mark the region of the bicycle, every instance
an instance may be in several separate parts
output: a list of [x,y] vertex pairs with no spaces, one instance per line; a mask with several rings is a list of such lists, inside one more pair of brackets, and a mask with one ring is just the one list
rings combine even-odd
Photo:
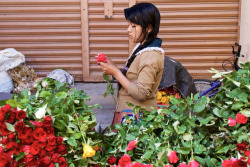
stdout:
[[[207,96],[210,98],[215,95],[217,94],[219,86],[220,87],[222,83],[222,80],[224,79],[217,80],[219,79],[214,80],[204,79],[195,79],[194,82],[195,85],[197,90],[197,93],[199,93],[199,97],[206,96]],[[234,70],[239,71],[237,70],[241,69],[238,65],[238,61],[239,57],[243,57],[245,56],[240,54],[241,50],[241,45],[240,45],[237,43],[235,43],[235,45],[236,46],[232,45],[232,50],[234,61],[234,63],[233,64],[230,60],[231,57],[226,59],[222,62],[222,68],[226,71],[228,71],[226,66],[229,64],[230,66],[231,64],[231,71]],[[237,47],[239,48],[237,49],[239,50],[235,51],[235,47]]]

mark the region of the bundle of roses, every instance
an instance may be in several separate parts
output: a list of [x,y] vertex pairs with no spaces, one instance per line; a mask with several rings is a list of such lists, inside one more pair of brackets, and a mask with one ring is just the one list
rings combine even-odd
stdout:
[[0,166],[22,166],[53,167],[57,165],[57,164],[61,167],[66,167],[67,165],[64,155],[68,153],[67,147],[63,144],[63,138],[60,136],[54,136],[54,129],[52,126],[52,119],[50,116],[46,116],[42,121],[36,121],[26,120],[26,112],[22,110],[18,110],[15,108],[13,108],[8,104],[0,108],[0,118],[1,126],[0,130],[1,134],[0,159]]
[[[109,133],[105,134],[103,148],[99,165],[102,166],[103,162],[109,165],[121,166],[134,165],[150,164],[154,166],[172,166],[179,167],[192,166],[196,167],[201,166],[215,167],[224,165],[233,166],[237,162],[238,166],[247,166],[249,163],[250,121],[247,119],[250,115],[249,105],[250,95],[250,85],[249,81],[250,75],[250,63],[246,63],[240,71],[225,75],[216,71],[216,73],[224,77],[223,84],[216,96],[210,99],[206,97],[199,98],[199,94],[185,98],[187,99],[171,97],[169,108],[154,110],[150,112],[145,111],[139,106],[135,106],[133,111],[135,115],[140,111],[143,111],[143,117],[138,121],[132,118],[128,117],[129,121],[124,122],[122,125],[118,124],[111,126]],[[134,145],[133,149],[127,149],[132,140]],[[116,134],[112,129],[118,130]],[[125,154],[126,159],[122,158]]]
[[[37,84],[37,91],[34,95],[30,93],[27,89],[23,90],[20,94],[13,96],[13,98],[4,102],[5,104],[9,104],[13,107],[23,109],[26,113],[26,120],[25,124],[36,127],[38,122],[43,122],[43,120],[48,118],[52,118],[53,122],[53,127],[43,127],[43,131],[40,127],[38,134],[44,134],[45,129],[47,136],[51,133],[55,136],[62,136],[64,140],[64,144],[68,151],[64,156],[68,165],[72,167],[77,166],[87,166],[94,161],[94,158],[100,155],[100,150],[94,150],[93,147],[101,145],[101,141],[98,133],[93,130],[96,124],[96,119],[92,112],[93,108],[99,107],[99,105],[93,105],[91,106],[87,104],[89,97],[87,94],[82,91],[78,91],[69,87],[64,83],[60,83],[57,81],[50,78],[46,78]],[[49,136],[45,139],[49,140]],[[37,132],[39,130],[33,129]],[[49,146],[48,148],[54,148],[50,146]],[[0,104],[4,104],[2,101]],[[46,83],[42,81],[46,81],[47,85]]]

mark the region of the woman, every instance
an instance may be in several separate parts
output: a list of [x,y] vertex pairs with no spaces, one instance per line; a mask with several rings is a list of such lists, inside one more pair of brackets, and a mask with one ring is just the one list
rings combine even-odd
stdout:
[[127,29],[129,37],[134,43],[138,43],[135,47],[125,66],[124,70],[119,70],[114,63],[109,58],[107,62],[99,63],[104,73],[107,74],[113,75],[119,83],[118,96],[118,100],[114,117],[112,124],[121,123],[124,115],[128,114],[126,111],[134,109],[127,105],[127,102],[131,103],[136,106],[140,106],[150,111],[152,107],[157,108],[157,93],[158,87],[160,83],[162,75],[164,63],[164,52],[161,46],[162,40],[156,37],[159,31],[160,21],[160,14],[157,8],[153,4],[149,3],[140,3],[124,10],[125,17],[129,24],[128,29]]

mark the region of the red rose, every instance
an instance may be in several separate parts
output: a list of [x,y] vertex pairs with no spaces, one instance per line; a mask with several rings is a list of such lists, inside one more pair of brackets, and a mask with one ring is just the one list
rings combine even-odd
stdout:
[[16,121],[16,117],[15,119],[11,119],[9,116],[6,120],[6,122],[10,124],[14,124]]
[[248,165],[250,165],[250,159],[249,157],[247,161]]
[[52,124],[52,118],[49,116],[45,116],[43,122],[43,126],[48,127],[50,127]]
[[133,164],[133,167],[142,167],[142,164],[138,162],[137,162]]
[[0,112],[0,121],[1,123],[4,119],[5,118],[4,113]]
[[110,156],[107,160],[108,165],[114,165],[116,163],[117,159],[115,156]]
[[97,58],[96,62],[106,62],[107,60],[105,54],[99,54]]
[[18,121],[15,125],[15,131],[18,132],[22,130],[23,128],[24,130],[25,124],[23,121]]
[[43,158],[42,159],[43,164],[45,164],[47,166],[51,163],[50,158],[47,156],[46,156]]
[[185,164],[187,163],[182,163],[177,167],[189,167]]
[[176,163],[179,159],[176,154],[178,152],[175,151],[173,151],[167,154],[170,164],[171,163]]
[[36,161],[33,155],[29,154],[28,153],[25,157],[25,164],[29,166],[34,166],[36,162]]
[[36,121],[35,124],[35,128],[37,129],[38,128],[42,128],[43,126],[43,122]]
[[40,160],[42,158],[45,157],[46,153],[46,151],[42,149],[37,156]]
[[25,127],[25,128],[18,132],[18,138],[21,139],[26,139],[32,132],[32,128],[30,127]]
[[10,111],[11,110],[11,106],[8,104],[7,104],[1,108],[1,111],[3,111],[3,113],[6,113]]
[[48,145],[55,145],[56,143],[56,137],[54,136],[49,136],[48,143]]
[[239,166],[237,167],[247,167],[247,162],[246,162],[239,160]]
[[52,127],[46,127],[45,130],[48,136],[53,136],[54,134],[54,128]]
[[200,166],[198,162],[194,160],[190,162],[189,163],[188,167],[199,167]]
[[57,137],[56,138],[57,144],[62,144],[63,140],[63,137],[59,136]]
[[240,124],[245,124],[247,121],[248,117],[247,117],[240,113],[237,113],[236,117],[236,121]]
[[8,158],[6,153],[2,154],[0,156],[0,166],[5,166],[8,162]]
[[6,124],[4,123],[3,122],[0,126],[0,130],[2,134],[2,136],[6,136],[11,133],[7,128]]
[[4,150],[2,146],[0,146],[0,155],[4,153]]
[[241,151],[245,152],[246,150],[246,145],[243,141],[242,143],[237,143],[237,147],[236,145],[238,151],[240,152]]
[[95,165],[93,166],[95,167],[101,167],[97,164]]
[[61,144],[57,146],[57,152],[62,155],[64,155],[68,153],[68,151],[65,145]]
[[47,151],[47,153],[46,153],[48,157],[49,155],[50,159],[55,153],[55,149],[51,151]]
[[142,164],[142,167],[154,167],[150,164]]
[[47,167],[55,167],[54,163],[53,162]]
[[10,114],[10,119],[15,120],[16,118],[16,111],[11,111]]
[[244,153],[248,158],[250,155],[250,150],[249,150]]
[[7,138],[9,141],[12,141],[16,139],[16,135],[13,133],[12,133],[8,135]]
[[67,163],[65,158],[63,157],[61,157],[59,161],[59,166],[62,167],[67,167]]
[[60,155],[56,153],[56,155],[55,153],[52,157],[52,161],[55,163],[59,162],[60,158]]
[[46,145],[45,150],[47,151],[51,151],[55,149],[57,147],[54,145]]
[[41,137],[38,139],[39,147],[41,147],[42,148],[46,146],[47,142],[47,141],[46,137]]
[[26,116],[26,112],[22,110],[19,110],[18,112],[17,110],[16,119],[20,120],[25,118]]
[[40,149],[38,141],[34,141],[34,142],[30,147],[30,152],[32,155],[36,155],[40,152],[41,148]]
[[16,143],[14,142],[10,142],[6,144],[6,149],[13,149],[15,147]]
[[15,148],[14,149],[14,154],[19,155],[20,152],[23,152],[23,146],[19,144],[16,144]]
[[25,139],[21,140],[21,143],[25,145],[28,145],[33,144],[31,143],[35,140],[32,134],[34,133],[32,133]]
[[169,165],[165,165],[164,167],[172,167],[171,164],[167,164]]
[[1,144],[6,145],[8,142],[7,138],[2,138],[1,143]]
[[46,130],[45,132],[43,128],[38,128],[33,131],[33,135],[35,139],[39,139],[41,137],[45,137],[46,138],[47,137]]
[[232,166],[233,167],[238,167],[239,161],[238,163],[238,159],[234,158],[232,158],[230,159]]
[[237,121],[232,118],[228,118],[228,122],[229,126],[235,126],[237,122]]
[[122,156],[119,160],[118,165],[121,167],[132,167],[133,166],[133,162],[132,164],[130,156],[126,154],[127,155]]
[[130,141],[126,150],[128,151],[134,149],[136,146],[137,141],[135,140],[131,140],[133,141]]

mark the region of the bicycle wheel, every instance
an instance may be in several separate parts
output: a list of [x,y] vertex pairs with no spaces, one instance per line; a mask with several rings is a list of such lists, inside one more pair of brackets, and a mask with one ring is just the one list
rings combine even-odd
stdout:
[[[215,80],[201,79],[194,79],[194,83],[198,94],[199,93],[200,94],[212,87],[212,85],[214,81]],[[212,94],[219,89],[216,88],[208,92],[205,96],[206,96],[210,97],[208,96]]]

